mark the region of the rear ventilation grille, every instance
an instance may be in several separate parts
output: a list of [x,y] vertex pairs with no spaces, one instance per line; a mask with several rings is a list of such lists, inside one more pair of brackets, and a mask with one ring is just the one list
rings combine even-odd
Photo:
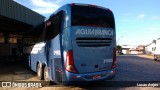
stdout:
[[83,47],[97,47],[110,46],[111,44],[112,39],[110,38],[77,38],[76,41],[77,45]]

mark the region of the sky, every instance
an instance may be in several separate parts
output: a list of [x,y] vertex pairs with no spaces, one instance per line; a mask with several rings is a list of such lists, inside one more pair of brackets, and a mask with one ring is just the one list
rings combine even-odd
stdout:
[[122,45],[146,45],[150,43],[154,40],[158,38],[160,38],[160,0],[13,0],[16,2],[41,14],[46,17],[47,17],[60,7],[65,4],[72,3],[80,3],[91,4],[105,7],[110,9],[113,11],[115,20],[116,28],[116,36],[117,44]]

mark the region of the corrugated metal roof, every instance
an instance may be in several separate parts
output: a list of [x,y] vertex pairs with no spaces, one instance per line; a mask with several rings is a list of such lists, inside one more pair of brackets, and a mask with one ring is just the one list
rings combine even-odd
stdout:
[[0,15],[10,18],[26,23],[32,25],[36,25],[42,21],[43,21],[45,17],[25,7],[17,3],[12,0],[0,0]]

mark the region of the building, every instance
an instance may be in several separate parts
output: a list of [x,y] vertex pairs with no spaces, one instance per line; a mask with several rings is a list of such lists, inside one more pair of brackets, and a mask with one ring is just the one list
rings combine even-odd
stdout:
[[[154,54],[156,49],[160,48],[159,47],[159,42],[160,38],[157,39],[152,41],[152,42],[145,46],[145,50],[146,54]],[[156,52],[157,52],[157,51],[156,50]]]
[[156,46],[156,43],[154,42],[151,43],[145,46],[145,53],[148,54],[153,54]]
[[145,54],[145,45],[140,45],[136,47],[136,49],[138,52],[138,54]]
[[122,53],[125,54],[132,54],[133,50],[137,47],[136,46],[132,45],[122,45]]
[[5,58],[19,56],[17,55],[21,55],[21,48],[19,47],[22,43],[26,34],[27,33],[35,26],[41,22],[43,22],[45,18],[45,17],[37,13],[26,7],[21,5],[13,0],[0,0],[0,60],[5,60]]
[[125,54],[129,54],[129,52],[130,46],[126,45],[122,45],[121,48],[122,46],[122,53]]
[[143,45],[136,46],[134,45],[122,45],[122,53],[125,54],[144,54],[145,52],[145,46]]

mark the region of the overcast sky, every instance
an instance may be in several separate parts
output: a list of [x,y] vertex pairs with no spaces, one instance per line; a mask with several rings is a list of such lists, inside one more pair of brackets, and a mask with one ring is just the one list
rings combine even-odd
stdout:
[[13,0],[37,12],[47,17],[57,9],[61,6],[65,4],[72,3],[81,3],[92,4],[109,8],[113,11],[115,18],[116,28],[117,40],[119,40],[119,44],[122,45],[141,45],[139,44],[145,45],[151,43],[153,39],[155,39],[160,38],[160,0]]

